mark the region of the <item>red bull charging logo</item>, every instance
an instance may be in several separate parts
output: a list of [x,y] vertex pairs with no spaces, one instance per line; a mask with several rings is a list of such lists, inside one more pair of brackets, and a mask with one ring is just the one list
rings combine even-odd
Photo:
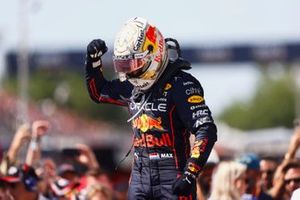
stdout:
[[161,124],[161,119],[160,117],[156,119],[153,118],[145,114],[142,114],[141,116],[133,120],[132,124],[133,128],[134,128],[138,129],[145,133],[146,131],[154,129],[157,130],[164,131],[164,130]]

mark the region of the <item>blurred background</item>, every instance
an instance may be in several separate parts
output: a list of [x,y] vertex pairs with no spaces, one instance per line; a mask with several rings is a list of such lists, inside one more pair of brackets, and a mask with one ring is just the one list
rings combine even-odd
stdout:
[[[160,29],[164,36],[177,39],[181,45],[183,57],[192,62],[192,74],[198,78],[204,89],[206,102],[211,109],[218,128],[219,139],[216,145],[216,151],[221,158],[232,157],[243,152],[254,152],[263,155],[282,156],[286,151],[294,126],[293,122],[300,114],[300,39],[299,12],[300,2],[296,0],[241,1],[237,0],[219,1],[215,0],[165,1],[154,0],[145,2],[134,0],[128,1],[72,0],[0,0],[0,145],[2,150],[7,149],[18,125],[24,122],[31,122],[38,119],[48,119],[51,123],[51,128],[43,141],[42,148],[44,155],[54,155],[64,148],[72,147],[75,143],[84,143],[90,145],[97,152],[97,157],[104,168],[113,169],[116,164],[126,154],[132,143],[130,126],[126,122],[128,116],[125,109],[107,105],[96,105],[89,98],[85,87],[84,70],[85,52],[87,44],[93,39],[100,38],[107,42],[110,51],[104,56],[104,71],[110,79],[115,77],[111,61],[114,37],[124,22],[131,17],[138,16],[146,18]],[[127,159],[121,166],[124,170],[130,167],[131,159]]]

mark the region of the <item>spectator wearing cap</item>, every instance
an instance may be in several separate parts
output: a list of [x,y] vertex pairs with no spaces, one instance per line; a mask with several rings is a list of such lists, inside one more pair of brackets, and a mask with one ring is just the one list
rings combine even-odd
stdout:
[[272,200],[272,197],[260,189],[260,179],[261,175],[260,170],[260,159],[257,154],[252,153],[248,153],[243,155],[242,155],[238,158],[237,159],[238,162],[245,165],[247,170],[246,171],[247,183],[246,194],[243,195],[242,199],[245,200]]
[[[75,144],[77,145],[73,148],[68,148],[64,149],[63,148],[62,155],[69,159],[71,158],[72,162],[76,161],[75,162],[75,164],[80,164],[78,165],[84,166],[89,170],[100,169],[100,167],[95,155],[93,151],[88,145],[84,144]],[[74,182],[79,180],[79,175],[75,168],[73,164],[65,163],[64,163],[58,167],[58,175],[72,182],[73,181]]]
[[58,168],[58,175],[63,178],[71,182],[77,182],[79,178],[79,176],[75,169],[75,168],[72,164],[66,163],[61,164]]
[[292,195],[291,200],[299,200],[300,198],[300,188],[299,188],[295,190]]
[[9,167],[7,175],[0,177],[0,181],[4,182],[7,185],[9,193],[10,193],[14,200],[44,200],[45,198],[41,195],[39,194],[37,185],[39,180],[33,168],[32,168],[27,165],[23,165],[20,167],[13,166]]
[[51,197],[56,200],[57,199],[63,199],[61,200],[70,199],[86,199],[84,198],[79,198],[80,196],[78,188],[79,184],[80,183],[77,183],[71,182],[63,178],[58,177],[55,181],[52,181],[50,185],[51,191]]

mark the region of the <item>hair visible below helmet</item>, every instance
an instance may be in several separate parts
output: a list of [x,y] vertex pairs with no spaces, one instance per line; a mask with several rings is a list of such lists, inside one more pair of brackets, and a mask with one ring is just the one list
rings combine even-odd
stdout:
[[167,64],[168,57],[167,52],[166,46],[164,38],[160,32],[155,26],[151,25],[144,19],[139,17],[135,17],[127,21],[121,29],[119,33],[117,34],[114,45],[114,54],[113,58],[114,64],[115,69],[118,74],[121,81],[127,80],[137,88],[141,90],[146,90],[150,88],[158,79],[163,72]]

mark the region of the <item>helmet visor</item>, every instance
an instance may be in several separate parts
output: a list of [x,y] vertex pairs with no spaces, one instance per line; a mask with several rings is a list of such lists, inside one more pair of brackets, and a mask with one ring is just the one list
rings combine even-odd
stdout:
[[143,68],[146,62],[145,61],[145,57],[147,56],[148,52],[149,51],[145,51],[145,52],[137,54],[135,54],[127,56],[114,56],[113,59],[114,67],[116,72],[131,73],[141,68]]

